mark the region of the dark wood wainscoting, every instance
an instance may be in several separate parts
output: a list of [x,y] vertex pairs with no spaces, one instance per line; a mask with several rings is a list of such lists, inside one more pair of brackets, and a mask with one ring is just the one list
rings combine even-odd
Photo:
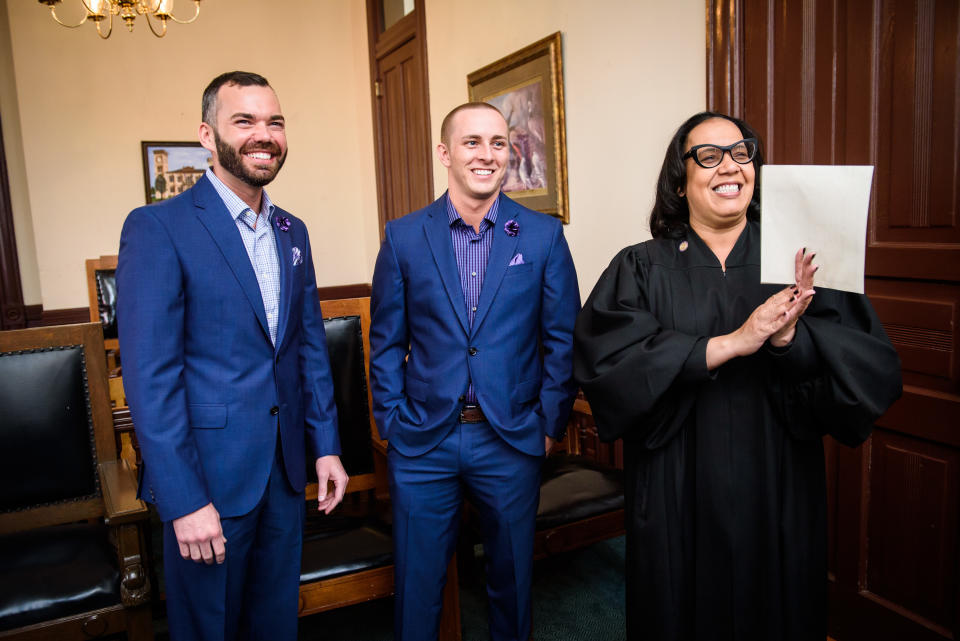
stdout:
[[960,3],[950,0],[707,0],[708,66],[708,108],[743,117],[762,133],[768,162],[782,164],[867,164],[876,167],[867,239],[866,290],[903,362],[904,396],[878,421],[870,441],[854,451],[827,440],[831,601],[830,634],[843,641],[957,639],[960,472],[960,210]]
[[[27,327],[39,327],[90,322],[89,307],[44,310],[41,305],[31,305],[26,307]],[[352,284],[322,287],[317,287],[319,301],[349,298],[369,297],[371,293],[371,283],[357,283]]]

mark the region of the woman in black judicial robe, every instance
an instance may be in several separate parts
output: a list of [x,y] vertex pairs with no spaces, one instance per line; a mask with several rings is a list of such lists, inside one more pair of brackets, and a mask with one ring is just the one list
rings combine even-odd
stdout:
[[650,223],[653,240],[621,250],[601,277],[578,318],[575,334],[575,375],[589,400],[602,439],[623,438],[627,494],[627,630],[629,640],[824,640],[826,636],[826,525],[823,435],[854,447],[868,437],[872,424],[901,393],[900,362],[866,297],[813,287],[815,257],[800,248],[794,258],[797,283],[785,289],[760,284],[759,166],[763,163],[755,133],[744,122],[718,114],[696,114],[679,128],[667,149]]

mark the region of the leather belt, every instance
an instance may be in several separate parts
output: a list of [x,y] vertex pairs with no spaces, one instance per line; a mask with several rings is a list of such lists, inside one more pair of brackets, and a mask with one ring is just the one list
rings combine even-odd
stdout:
[[462,407],[459,417],[459,422],[468,424],[486,422],[487,420],[480,406],[476,404],[467,404]]

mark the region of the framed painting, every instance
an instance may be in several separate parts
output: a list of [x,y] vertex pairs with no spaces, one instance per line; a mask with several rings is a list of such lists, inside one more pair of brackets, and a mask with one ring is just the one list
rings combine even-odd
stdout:
[[508,123],[511,152],[509,165],[502,189],[518,202],[532,209],[558,217],[565,223],[569,223],[561,32],[556,33],[469,74],[467,78],[469,100],[486,102],[495,106],[502,112]]
[[204,174],[212,162],[211,152],[204,148],[197,142],[173,142],[143,141],[141,145],[146,204],[150,204],[173,197],[194,185]]

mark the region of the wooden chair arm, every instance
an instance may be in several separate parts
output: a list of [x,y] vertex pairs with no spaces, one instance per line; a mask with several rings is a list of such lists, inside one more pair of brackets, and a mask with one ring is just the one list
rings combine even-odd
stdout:
[[137,481],[134,471],[124,459],[104,462],[99,464],[99,472],[105,507],[105,522],[109,525],[118,525],[146,519],[148,515],[148,509],[145,503],[137,497]]

